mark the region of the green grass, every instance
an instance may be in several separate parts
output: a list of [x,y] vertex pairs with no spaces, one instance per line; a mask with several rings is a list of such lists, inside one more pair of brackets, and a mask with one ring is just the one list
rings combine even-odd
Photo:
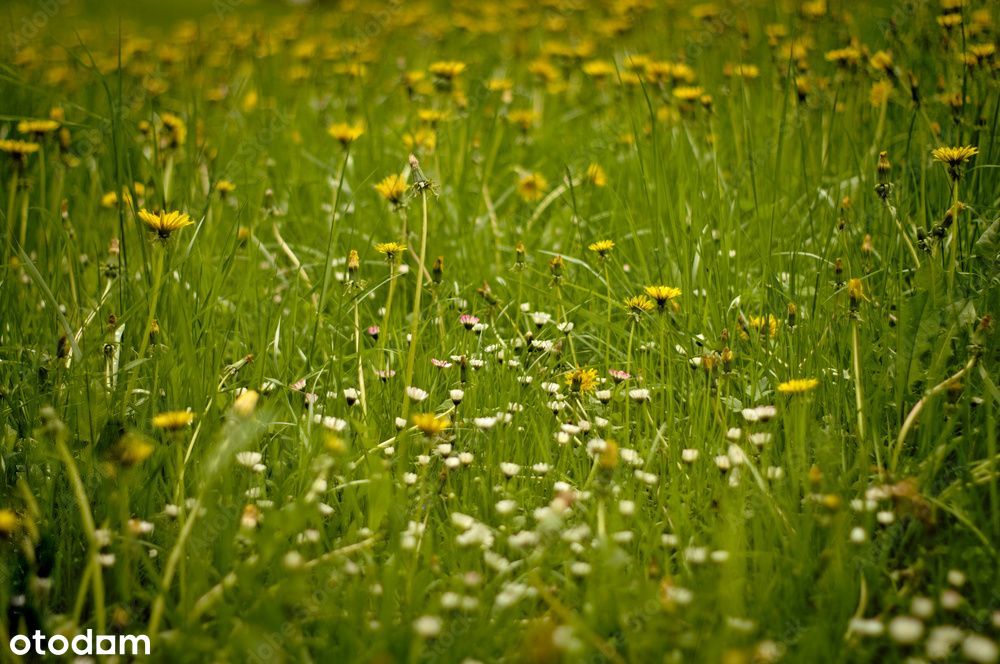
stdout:
[[[965,67],[959,55],[996,40],[986,3],[966,3],[959,26],[945,30],[937,3],[831,3],[820,17],[797,5],[736,0],[699,19],[707,5],[644,3],[339,3],[303,8],[236,2],[121,16],[101,3],[5,6],[10,38],[0,48],[0,138],[29,140],[16,125],[61,107],[64,134],[46,133],[25,160],[0,152],[4,244],[0,283],[0,641],[18,633],[147,632],[157,661],[282,661],[902,661],[946,646],[941,625],[961,629],[951,656],[995,650],[1000,625],[997,326],[1000,297],[997,55]],[[184,211],[195,223],[158,241],[138,217],[138,208]],[[657,284],[682,290],[670,304],[633,314],[624,302]],[[931,149],[977,145],[956,186]],[[374,185],[398,172],[412,185],[397,210]],[[173,432],[153,426],[154,415],[190,409],[194,422]],[[450,428],[427,437],[411,425],[419,412],[448,417]],[[565,375],[577,367],[597,370],[598,389],[575,392]],[[449,87],[428,71],[431,63],[454,60],[468,65]],[[388,264],[375,244],[406,240],[405,270]],[[363,124],[364,133],[345,147],[327,132],[340,122]],[[891,160],[887,201],[876,195],[878,154]],[[825,55],[857,41],[857,65],[840,66]],[[533,172],[546,180],[538,197],[522,196],[518,181]],[[777,386],[794,378],[819,381],[805,394],[781,394]],[[912,614],[925,629],[913,644],[899,634]],[[774,417],[750,422],[743,409],[774,405]],[[583,70],[594,59],[612,65],[602,81]],[[965,205],[954,224],[943,224],[955,195]],[[608,238],[616,244],[604,259],[587,247]],[[524,131],[509,118],[525,108],[535,113]],[[880,622],[884,634],[861,634],[860,618]],[[261,454],[256,471],[236,461],[245,451]],[[892,52],[888,71],[869,62],[877,51]],[[735,62],[757,67],[757,76],[730,75]],[[586,177],[591,163],[607,174],[603,187]],[[475,315],[486,328],[467,331],[460,315]],[[884,106],[871,99],[886,81],[892,89]],[[133,205],[101,202],[124,189]],[[406,397],[407,384],[428,392],[423,402]],[[769,46],[766,25],[787,27]],[[357,273],[348,274],[349,251],[360,254]],[[406,145],[418,130],[435,144]],[[681,99],[691,85],[711,99]],[[425,76],[408,87],[402,73],[417,70]],[[433,125],[420,111],[447,113]],[[171,135],[171,114],[187,129]],[[617,385],[608,370],[631,374]]]

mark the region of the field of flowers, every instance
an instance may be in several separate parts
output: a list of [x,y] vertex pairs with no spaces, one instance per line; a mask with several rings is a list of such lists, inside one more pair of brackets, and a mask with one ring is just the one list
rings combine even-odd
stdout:
[[1000,309],[1000,65],[997,6],[985,0],[721,0],[702,4],[673,0],[414,0],[299,2],[224,0],[158,5],[53,0],[3,4],[0,76],[0,661],[17,661],[16,635],[148,634],[153,661],[312,662],[997,662],[1000,633],[1000,347],[994,319]]

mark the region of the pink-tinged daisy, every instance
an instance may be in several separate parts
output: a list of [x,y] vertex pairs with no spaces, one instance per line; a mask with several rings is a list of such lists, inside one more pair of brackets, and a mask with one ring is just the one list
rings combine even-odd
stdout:
[[452,363],[445,360],[441,360],[436,358],[431,358],[431,363],[436,367],[442,369],[446,369],[451,367]]
[[471,330],[475,325],[479,324],[480,321],[478,317],[468,314],[464,314],[459,317],[459,321],[467,330]]
[[621,370],[616,369],[612,369],[608,372],[612,379],[616,383],[622,383],[632,377],[628,372]]

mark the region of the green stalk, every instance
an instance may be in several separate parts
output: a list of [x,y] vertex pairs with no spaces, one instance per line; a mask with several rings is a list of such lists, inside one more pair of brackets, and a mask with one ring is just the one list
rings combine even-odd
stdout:
[[[150,296],[149,312],[140,340],[139,351],[136,358],[140,359],[144,357],[150,345],[150,336],[156,316],[156,312],[161,290],[166,247],[164,242],[158,240],[154,242],[152,251],[153,257],[152,275],[153,281]],[[122,402],[123,416],[127,415],[127,411],[129,400],[135,385],[136,375],[139,370],[137,366],[130,374]]]
[[[408,415],[410,398],[406,388],[410,386],[413,374],[416,350],[418,343],[420,302],[423,288],[421,273],[417,273],[415,281],[415,292],[411,320],[409,345],[403,387],[404,391],[401,417],[405,419]],[[419,256],[419,265],[423,267],[425,260],[427,239],[428,221],[427,196],[426,189],[421,189],[422,211],[422,217],[421,240]]]
[[[324,256],[324,264],[323,277],[320,296],[316,306],[316,315],[312,338],[312,351],[318,347],[317,341],[319,325],[329,287],[331,258],[334,244],[337,215],[337,209],[350,153],[350,144],[346,144],[345,152],[332,202],[331,219],[328,235],[326,252]],[[311,363],[312,352],[308,355]]]
[[96,533],[96,528],[89,501],[78,470],[71,454],[62,436],[56,436],[57,451],[66,468],[70,483],[79,508],[81,518],[88,541],[89,547],[88,555],[89,559],[88,565],[98,632],[102,634],[105,630],[105,598],[102,571],[99,558],[99,546]]
[[[380,336],[379,339],[380,355],[385,355],[385,351],[388,329],[396,284],[396,268],[395,257],[390,262],[390,269],[389,288],[381,327],[379,331]],[[385,369],[388,370],[389,366],[388,356],[386,354],[385,359]]]
[[953,295],[954,283],[957,270],[957,247],[959,240],[959,181],[956,177],[953,181],[952,192],[952,208],[951,240],[949,252],[948,281],[947,280],[949,301]]

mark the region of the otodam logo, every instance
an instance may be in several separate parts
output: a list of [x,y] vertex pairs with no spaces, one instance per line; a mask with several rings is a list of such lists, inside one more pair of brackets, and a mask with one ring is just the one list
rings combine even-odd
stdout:
[[75,655],[85,656],[92,655],[150,655],[150,641],[147,635],[115,635],[95,634],[89,629],[83,633],[71,638],[61,635],[48,636],[37,630],[30,638],[26,635],[15,635],[10,639],[9,648],[14,655],[23,656],[28,654],[61,656],[71,651]]

